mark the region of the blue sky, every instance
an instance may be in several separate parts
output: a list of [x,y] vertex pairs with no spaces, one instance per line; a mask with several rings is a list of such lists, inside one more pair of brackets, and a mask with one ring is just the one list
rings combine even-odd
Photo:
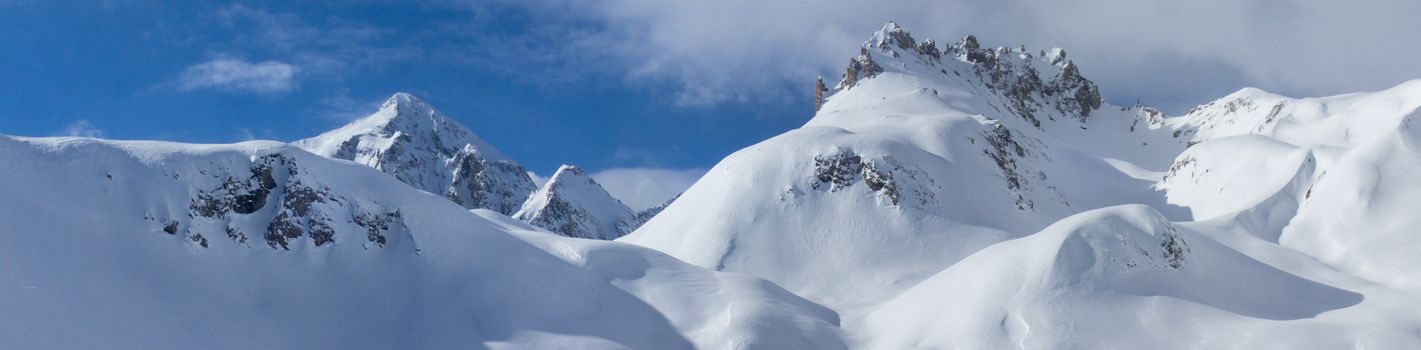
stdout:
[[[354,9],[349,6],[255,4],[235,5],[197,2],[88,4],[35,3],[11,4],[0,16],[0,75],[6,76],[6,92],[0,96],[0,132],[19,135],[55,135],[69,133],[81,121],[105,137],[119,139],[158,139],[191,142],[233,142],[251,138],[289,140],[311,136],[373,111],[384,98],[397,90],[415,93],[473,129],[531,169],[549,171],[566,162],[594,169],[617,167],[708,167],[729,152],[798,125],[812,114],[807,95],[766,104],[727,103],[714,106],[684,106],[655,82],[630,82],[617,70],[597,67],[598,61],[577,62],[575,57],[553,57],[514,41],[536,37],[524,8],[507,7],[486,11],[453,4],[414,6],[373,3]],[[223,74],[256,74],[251,79],[205,77]]]
[[317,134],[369,113],[394,91],[413,92],[466,125],[534,171],[546,174],[564,162],[607,173],[612,187],[663,189],[629,202],[648,203],[690,180],[727,154],[802,124],[812,115],[811,86],[815,75],[832,80],[858,44],[887,20],[897,20],[921,38],[951,40],[973,32],[988,45],[1067,48],[1086,76],[1100,83],[1107,101],[1128,106],[1138,100],[1176,113],[1249,85],[1295,97],[1380,89],[1421,76],[1421,46],[1408,36],[1421,28],[1408,14],[1421,13],[1421,3],[1377,0],[1345,2],[1069,0],[757,1],[578,0],[282,1],[278,2],[0,0],[0,133],[31,136],[76,135],[214,143],[258,139],[293,140]]

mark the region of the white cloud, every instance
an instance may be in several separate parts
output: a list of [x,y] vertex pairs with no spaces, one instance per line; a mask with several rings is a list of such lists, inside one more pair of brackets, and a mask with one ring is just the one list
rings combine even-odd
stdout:
[[712,103],[809,94],[808,82],[818,75],[835,76],[863,40],[887,20],[896,20],[919,37],[949,41],[974,33],[990,46],[1066,47],[1088,76],[1103,85],[1106,96],[1128,104],[1141,97],[1148,103],[1176,103],[1156,100],[1198,100],[1250,85],[1293,95],[1316,95],[1385,88],[1407,79],[1421,78],[1421,47],[1411,38],[1421,27],[1412,14],[1421,13],[1421,2],[1377,0],[1329,1],[1202,0],[1194,1],[1084,0],[915,0],[893,1],[830,0],[771,1],[747,0],[703,1],[628,0],[591,1],[545,0],[522,3],[554,19],[577,13],[600,25],[600,35],[583,39],[597,42],[597,50],[579,51],[579,55],[607,55],[633,77],[669,81],[680,85],[678,96],[683,104]]
[[218,58],[188,67],[181,75],[177,84],[181,90],[213,89],[225,91],[263,93],[278,93],[292,90],[295,86],[296,67],[277,61],[267,61],[255,63],[237,59]]
[[669,169],[647,168],[613,168],[594,173],[590,175],[612,195],[634,210],[641,210],[655,206],[683,192],[703,176],[707,170],[703,169]]
[[71,123],[65,127],[64,134],[65,136],[72,136],[94,138],[104,138],[104,132],[85,119],[81,119]]

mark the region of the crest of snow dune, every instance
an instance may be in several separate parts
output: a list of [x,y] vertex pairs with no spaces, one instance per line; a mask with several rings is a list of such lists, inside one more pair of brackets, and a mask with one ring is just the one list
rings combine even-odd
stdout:
[[632,210],[609,194],[603,187],[577,167],[564,165],[537,191],[530,196],[513,218],[566,236],[608,240],[620,237],[639,225],[641,220]]
[[381,170],[416,188],[445,197],[467,208],[484,208],[507,214],[515,212],[535,186],[522,166],[510,159],[472,132],[416,97],[406,93],[396,93],[386,101],[376,113],[337,129],[312,138],[298,141],[293,144],[322,156],[349,160]]

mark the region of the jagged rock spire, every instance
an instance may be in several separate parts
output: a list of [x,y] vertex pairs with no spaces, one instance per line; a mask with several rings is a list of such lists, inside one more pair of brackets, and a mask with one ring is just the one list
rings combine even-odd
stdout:
[[[1025,46],[984,48],[975,35],[966,35],[958,43],[939,48],[934,40],[929,39],[919,42],[905,29],[894,22],[888,22],[861,47],[858,56],[851,58],[835,91],[848,90],[885,72],[885,68],[909,74],[952,74],[951,79],[966,79],[966,83],[982,85],[983,89],[994,93],[984,98],[1000,99],[992,102],[1035,126],[1040,127],[1043,119],[1056,119],[1060,116],[1083,121],[1104,103],[1095,84],[1082,76],[1078,67],[1066,57],[1065,51],[1058,48],[1040,51],[1040,55],[1034,55]],[[822,108],[822,101],[827,98],[816,92],[816,108]]]

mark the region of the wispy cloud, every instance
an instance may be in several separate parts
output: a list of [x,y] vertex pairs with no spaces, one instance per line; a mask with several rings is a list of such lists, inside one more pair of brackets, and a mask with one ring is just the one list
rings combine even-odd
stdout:
[[285,92],[294,89],[296,85],[295,78],[297,70],[294,66],[279,61],[249,62],[244,60],[219,58],[191,66],[184,70],[177,83],[180,90],[190,90],[212,89],[224,91],[258,93],[264,94]]
[[[215,30],[216,36],[200,45],[208,51],[222,53],[215,58],[188,66],[180,75],[175,87],[187,91],[208,89],[231,92],[274,94],[295,90],[305,81],[316,79],[338,79],[353,67],[378,66],[385,63],[414,59],[423,51],[417,46],[398,44],[377,44],[378,39],[395,35],[392,30],[333,16],[320,18],[315,23],[293,13],[278,12],[238,4],[222,7],[208,14],[190,30],[198,32]],[[252,56],[271,58],[261,61],[241,59]]]
[[250,7],[238,4],[220,8],[211,15],[212,21],[230,36],[230,40],[215,44],[213,50],[227,52],[260,52],[283,60],[302,69],[302,74],[336,76],[353,66],[376,66],[387,63],[410,60],[421,56],[423,49],[418,46],[399,41],[387,42],[380,40],[398,35],[394,30],[366,23],[344,19],[336,16],[317,18],[313,20],[291,13],[273,11],[263,8]]
[[79,119],[67,125],[63,131],[63,134],[67,136],[71,136],[95,138],[104,138],[105,134],[104,131],[98,128],[89,121],[85,119]]
[[[1102,84],[1105,95],[1120,102],[1205,99],[1247,84],[1292,95],[1315,95],[1384,88],[1404,80],[1421,77],[1420,46],[1397,44],[1412,42],[1411,35],[1421,30],[1421,22],[1405,14],[1421,12],[1421,2],[1380,0],[1291,2],[1216,0],[1185,1],[1085,0],[1040,1],[1028,0],[908,0],[884,2],[855,0],[789,1],[728,0],[718,1],[609,0],[603,1],[533,0],[518,2],[545,21],[591,22],[600,29],[595,35],[575,39],[596,42],[595,49],[577,52],[583,56],[598,56],[633,79],[668,82],[680,86],[677,99],[684,104],[711,104],[730,101],[782,98],[785,94],[808,95],[807,85],[816,75],[835,76],[868,34],[890,19],[900,22],[918,37],[952,41],[972,33],[991,46],[1065,47],[1089,77]],[[477,6],[505,6],[509,1],[472,1]]]

